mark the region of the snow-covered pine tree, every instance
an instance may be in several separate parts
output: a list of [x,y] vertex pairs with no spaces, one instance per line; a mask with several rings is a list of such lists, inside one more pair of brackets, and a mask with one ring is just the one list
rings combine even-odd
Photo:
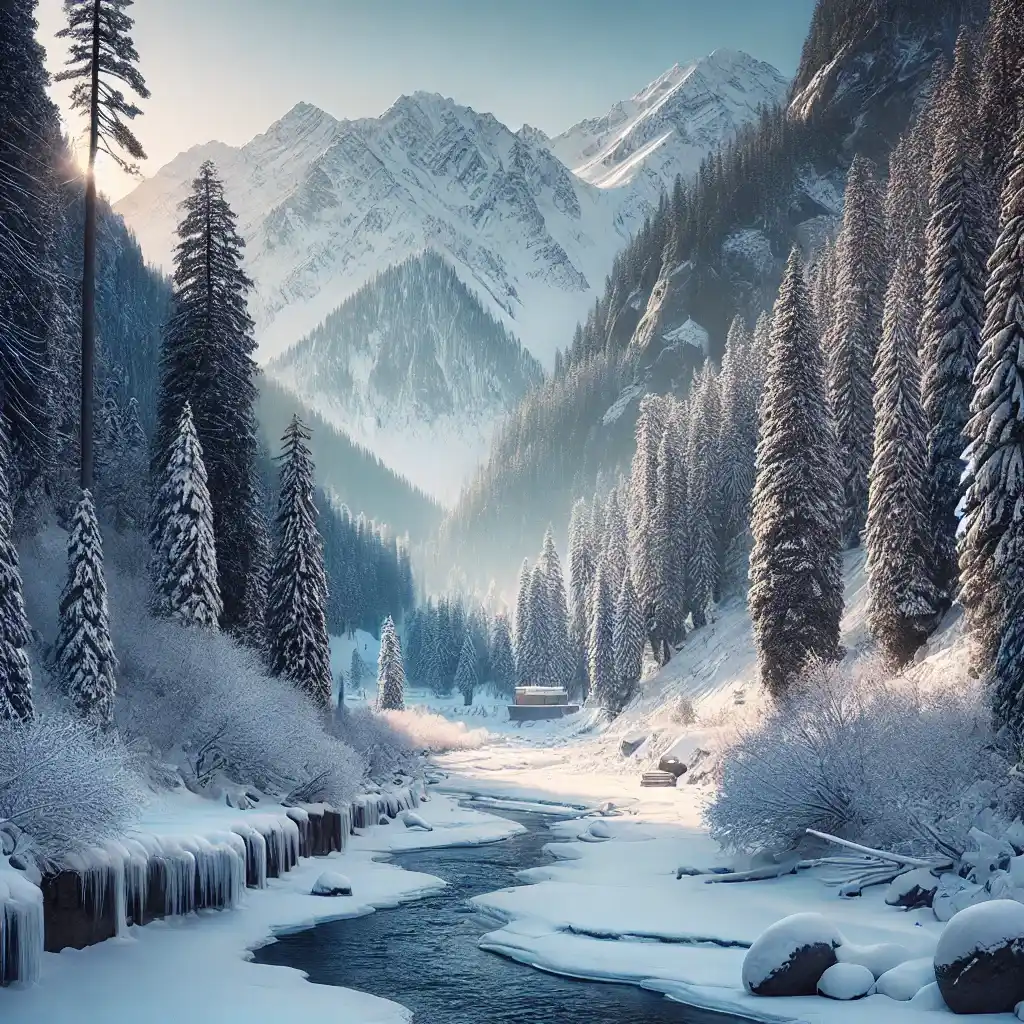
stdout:
[[383,625],[381,632],[378,665],[378,693],[377,704],[378,710],[404,710],[404,686],[405,676],[400,641],[392,618],[388,616]]
[[465,706],[470,706],[479,681],[477,671],[477,655],[470,635],[467,633],[463,643],[455,675],[455,687],[463,697]]
[[0,431],[0,720],[27,722],[34,717],[31,670],[25,649],[31,641],[31,632],[24,605],[22,580],[17,549],[11,537],[13,525],[9,484],[10,458],[5,438]]
[[60,278],[55,241],[58,223],[54,169],[48,151],[59,144],[60,128],[59,113],[47,95],[46,54],[36,37],[36,0],[10,0],[0,6],[0,251],[2,264],[0,294],[0,406],[5,423],[10,500],[16,504],[21,497],[22,482],[32,482],[53,466],[56,437],[54,395],[60,380],[54,369],[55,334],[64,326],[58,283]]
[[639,683],[642,671],[645,636],[643,617],[629,571],[624,574],[616,605],[613,632],[613,643],[616,686],[606,707],[610,714],[617,715],[630,703],[639,691]]
[[187,625],[217,629],[221,609],[211,505],[201,447],[195,431],[190,405],[186,402],[179,421],[179,430],[164,470],[164,477],[154,497],[150,538],[152,553],[150,572],[152,611],[157,616],[175,619]]
[[68,577],[59,602],[58,634],[54,650],[55,674],[64,692],[83,718],[91,725],[105,731],[113,727],[113,709],[116,686],[115,675],[117,664],[111,641],[101,539],[91,493],[87,490],[82,493],[74,514],[68,539]]
[[530,587],[532,576],[528,558],[524,558],[521,568],[518,581],[514,626],[514,646],[517,668],[517,685],[527,685],[525,678],[526,665],[521,654],[526,649],[530,594]]
[[256,469],[259,449],[254,408],[257,395],[254,332],[246,301],[253,285],[242,269],[244,242],[237,232],[235,215],[225,198],[223,185],[212,162],[204,161],[182,206],[185,215],[178,228],[179,242],[175,252],[174,313],[166,329],[162,357],[157,429],[153,447],[152,475],[160,480],[176,434],[178,417],[185,402],[190,402],[204,456],[213,511],[220,589],[223,605],[221,627],[241,639],[259,635],[260,598],[249,582],[265,570],[266,527]]
[[367,677],[367,666],[357,649],[353,649],[350,664],[348,683],[349,692],[353,694],[360,692]]
[[325,613],[328,595],[321,538],[317,529],[317,510],[314,503],[314,467],[308,443],[311,434],[295,415],[283,436],[280,495],[276,520],[278,542],[269,582],[266,629],[268,641],[268,661],[273,674],[289,679],[325,711],[330,707],[332,688],[329,641]]
[[812,306],[819,332],[823,335],[832,328],[835,316],[836,252],[834,242],[827,238],[818,251],[813,264],[809,270],[809,284]]
[[951,77],[941,90],[938,107],[930,202],[932,212],[927,231],[926,289],[921,339],[922,402],[929,425],[928,456],[930,527],[934,579],[945,606],[953,599],[957,580],[956,536],[958,527],[957,509],[963,465],[961,456],[967,443],[965,428],[968,421],[983,318],[985,208],[977,168],[976,103],[969,38],[962,33],[957,45]]
[[611,713],[616,704],[616,675],[614,651],[614,603],[608,592],[603,565],[599,564],[594,584],[593,611],[588,649],[589,671],[591,682],[591,693],[599,706]]
[[70,95],[72,107],[88,117],[89,146],[86,179],[82,297],[81,424],[80,437],[82,490],[93,487],[93,404],[96,325],[95,314],[97,271],[97,199],[95,161],[100,148],[121,168],[132,173],[137,167],[136,161],[145,159],[145,151],[127,124],[142,112],[126,95],[126,91],[146,100],[150,93],[137,66],[139,58],[130,34],[134,20],[126,13],[135,0],[63,0],[67,26],[57,33],[58,37],[71,39],[66,69],[54,77],[57,82],[75,81]]
[[[1020,468],[1024,459],[1024,129],[1020,130],[1003,195],[1000,235],[989,264],[989,280],[986,296],[986,318],[972,404],[972,416],[966,429],[969,440],[960,544],[961,600],[975,635],[982,664],[988,668],[1003,635],[1014,636],[1017,626],[1004,622],[1004,606],[1024,585],[1024,563],[1015,560],[1024,555],[1024,530],[1018,522],[1024,495],[1024,477]],[[1022,695],[1016,689],[1018,676],[1015,672],[1009,679],[997,678],[996,703],[999,718],[1024,727],[1020,704]]]
[[636,448],[632,462],[629,495],[628,525],[632,575],[641,605],[650,625],[655,608],[657,583],[652,560],[652,532],[647,525],[653,515],[657,497],[658,450],[665,428],[665,401],[658,396],[648,395],[641,400],[636,427]]
[[748,599],[763,682],[773,696],[780,698],[811,657],[834,658],[839,654],[839,626],[843,605],[840,521],[842,494],[836,437],[827,395],[822,354],[806,290],[799,251],[791,253],[773,314],[771,356],[761,414],[761,434],[758,446],[752,520],[753,544]]
[[862,157],[855,157],[847,178],[842,226],[836,244],[834,319],[830,327],[826,348],[829,395],[835,420],[844,482],[843,540],[846,546],[857,546],[865,522],[868,502],[868,476],[871,464],[873,433],[873,399],[872,376],[875,351],[880,337],[885,287],[885,235],[881,193],[871,162]]
[[1001,197],[1013,156],[1017,129],[1024,118],[1024,77],[1021,73],[1021,55],[1024,51],[1024,10],[1018,0],[992,0],[986,36],[983,43],[980,73],[978,136],[981,142],[980,173],[986,206],[986,234],[993,246],[999,234]]
[[866,533],[867,571],[870,583],[869,625],[887,661],[897,669],[909,660],[934,626],[938,602],[931,576],[926,467],[927,449],[927,425],[920,399],[920,379],[917,358],[919,321],[914,312],[915,267],[908,257],[900,255],[887,292],[882,337],[877,356],[874,381],[875,432]]
[[584,700],[589,687],[587,650],[589,641],[590,605],[595,569],[595,554],[591,545],[591,516],[585,500],[581,499],[574,504],[570,520],[568,566],[571,603],[569,640],[574,662],[573,674],[570,684],[572,693]]
[[542,568],[539,563],[534,566],[531,574],[528,592],[528,604],[526,616],[527,626],[522,650],[517,652],[517,665],[524,681],[521,685],[557,685],[557,681],[551,679],[549,674],[553,661],[552,615],[550,608],[551,592]]
[[746,581],[750,509],[758,429],[757,396],[751,384],[751,339],[742,320],[737,318],[730,330],[721,371],[721,413],[718,449],[721,512],[720,533],[720,548],[723,554],[722,577],[725,588],[732,590],[744,586]]
[[545,534],[538,563],[547,585],[548,595],[548,624],[547,628],[548,642],[545,677],[550,681],[549,685],[567,686],[573,671],[573,660],[569,643],[569,622],[564,577],[559,557],[554,542],[550,525]]
[[516,683],[516,668],[512,645],[509,621],[506,614],[498,614],[494,620],[490,642],[491,680],[496,691],[500,696],[512,698]]
[[649,522],[652,544],[653,610],[644,619],[655,657],[660,664],[665,664],[671,656],[671,645],[681,643],[686,637],[685,621],[689,613],[688,557],[689,553],[690,523],[688,518],[685,444],[681,434],[681,427],[686,418],[686,406],[681,406],[668,419],[658,450],[657,499],[653,515]]
[[617,594],[623,577],[628,570],[629,562],[629,548],[628,527],[625,511],[617,488],[613,488],[609,493],[605,508],[605,545],[603,555],[607,576],[609,592]]
[[759,316],[755,324],[750,352],[750,365],[749,372],[752,383],[752,391],[756,398],[756,404],[759,412],[762,403],[767,374],[767,368],[770,360],[772,329],[772,318],[769,312],[763,311]]
[[696,378],[691,399],[686,452],[687,579],[690,611],[695,629],[707,623],[707,609],[717,592],[720,572],[720,555],[718,523],[720,503],[718,442],[721,414],[719,382],[710,365],[706,364]]

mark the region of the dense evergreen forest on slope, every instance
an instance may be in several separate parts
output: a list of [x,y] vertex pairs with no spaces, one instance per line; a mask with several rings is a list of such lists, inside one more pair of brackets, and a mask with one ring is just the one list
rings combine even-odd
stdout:
[[379,458],[330,424],[312,408],[266,374],[259,377],[259,395],[257,411],[263,442],[270,451],[276,451],[280,439],[292,415],[297,414],[312,430],[311,442],[319,486],[332,496],[332,505],[345,505],[357,515],[363,513],[388,526],[397,535],[408,534],[413,542],[421,542],[433,534],[443,515],[441,507],[428,496],[389,469]]
[[950,57],[960,24],[978,25],[987,13],[985,0],[879,0],[859,4],[844,0],[821,0],[815,10],[789,108],[763,111],[762,118],[704,163],[695,181],[679,183],[615,262],[603,295],[558,359],[552,379],[526,397],[497,433],[488,460],[464,491],[440,533],[439,562],[456,561],[472,574],[506,573],[548,523],[565,523],[573,499],[592,494],[601,473],[608,486],[629,462],[639,399],[647,391],[684,396],[704,355],[692,342],[705,331],[711,359],[721,359],[728,327],[737,313],[750,325],[774,300],[787,252],[794,243],[810,254],[836,229],[846,168],[858,152],[882,165],[928,87],[936,60]]

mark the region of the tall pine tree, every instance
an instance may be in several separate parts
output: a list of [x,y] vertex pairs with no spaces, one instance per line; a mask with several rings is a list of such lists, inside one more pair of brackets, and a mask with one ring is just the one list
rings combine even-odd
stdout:
[[509,698],[513,697],[516,680],[516,667],[512,647],[509,622],[507,615],[499,614],[494,619],[490,641],[490,654],[491,680],[498,695]]
[[25,649],[31,640],[31,631],[24,606],[22,581],[17,550],[11,536],[13,525],[8,475],[10,462],[5,440],[0,433],[0,720],[26,722],[34,717],[31,670]]
[[[989,265],[986,318],[968,432],[969,440],[960,557],[962,602],[978,643],[982,662],[988,667],[1002,638],[1016,636],[1019,626],[1005,620],[1004,606],[1024,584],[1024,525],[1020,522],[1024,516],[1024,133],[1021,129],[1003,196],[1000,236]],[[997,679],[997,712],[1002,719],[1024,727],[1020,669],[1007,673],[1005,659]]]
[[569,623],[564,578],[550,525],[544,537],[538,565],[546,582],[548,598],[548,611],[546,665],[545,678],[550,680],[550,685],[567,686],[573,670],[568,631]]
[[917,357],[919,323],[914,314],[915,267],[906,256],[900,256],[887,292],[883,332],[875,373],[875,433],[866,537],[867,569],[870,585],[869,624],[887,660],[895,667],[901,667],[924,641],[934,624],[938,602],[931,576],[930,545],[927,498],[927,426],[920,398],[920,380]]
[[246,305],[252,283],[242,269],[243,241],[237,233],[236,219],[212,162],[205,161],[184,203],[175,258],[175,310],[164,335],[157,429],[153,451],[153,476],[161,479],[173,445],[181,408],[189,401],[203,452],[213,510],[220,590],[223,606],[220,626],[242,639],[258,636],[264,613],[260,581],[268,545],[257,472],[258,446],[254,408],[256,398],[253,324]]
[[613,654],[615,670],[615,687],[606,706],[611,714],[616,715],[631,702],[639,691],[639,684],[642,671],[645,638],[643,617],[629,571],[623,577],[615,609],[613,632]]
[[470,706],[473,700],[473,696],[479,682],[477,670],[477,655],[471,637],[468,632],[463,643],[455,675],[455,687],[463,697],[465,706]]
[[652,541],[653,615],[646,621],[655,657],[660,664],[665,664],[671,656],[671,645],[681,643],[686,637],[685,621],[689,613],[690,595],[688,569],[691,533],[691,524],[688,517],[685,447],[680,428],[681,414],[672,416],[667,423],[658,449],[657,500],[649,526]]
[[718,445],[721,411],[718,381],[709,364],[704,366],[695,383],[690,405],[689,427],[686,448],[687,531],[687,579],[690,611],[695,629],[707,623],[707,609],[717,591],[720,567],[719,530],[719,460]]
[[0,279],[0,406],[5,420],[8,490],[12,503],[53,464],[56,441],[53,402],[57,383],[52,348],[61,323],[55,238],[58,218],[56,185],[50,152],[59,146],[59,115],[46,94],[45,52],[36,39],[35,0],[10,0],[0,6]]
[[590,512],[585,501],[581,498],[573,505],[569,530],[569,552],[568,556],[569,588],[571,600],[569,640],[574,667],[570,684],[572,693],[583,701],[589,688],[588,657],[590,606],[595,570],[595,554],[592,545]]
[[618,706],[614,638],[614,602],[608,592],[603,566],[599,566],[594,585],[593,610],[589,642],[589,671],[593,696],[600,707],[614,715],[614,707]]
[[527,685],[525,673],[527,667],[522,655],[526,648],[528,620],[530,603],[530,587],[532,578],[529,560],[524,558],[521,568],[518,583],[514,624],[514,645],[517,668],[517,682],[520,686]]
[[822,355],[809,303],[799,251],[794,250],[788,262],[772,320],[772,353],[762,407],[752,518],[754,545],[751,557],[749,604],[763,683],[774,697],[780,698],[811,657],[835,658],[839,651],[839,627],[843,604],[840,520],[842,493],[835,428],[829,410]]
[[187,625],[217,628],[222,608],[217,579],[217,563],[211,506],[201,448],[195,429],[190,406],[186,403],[179,422],[179,431],[165,469],[165,475],[155,496],[152,517],[151,545],[153,553],[150,574],[153,593],[152,605],[154,614],[178,620]]
[[111,641],[101,539],[91,493],[85,490],[77,506],[68,538],[68,577],[59,602],[58,634],[54,650],[56,675],[63,690],[83,718],[91,725],[104,731],[112,728],[117,664]]
[[314,468],[308,443],[311,432],[294,416],[284,436],[281,460],[281,484],[277,518],[278,543],[270,578],[267,611],[268,660],[273,673],[290,680],[324,710],[329,709],[332,693],[329,640],[325,613],[328,597],[321,538],[317,529],[317,510],[314,504]]
[[87,116],[89,137],[85,205],[82,294],[81,403],[81,488],[92,488],[93,462],[93,404],[96,325],[95,314],[97,271],[97,194],[94,163],[101,147],[122,169],[131,172],[138,170],[134,161],[145,159],[145,151],[127,124],[142,112],[125,94],[125,89],[145,100],[150,96],[143,77],[136,65],[139,59],[130,35],[133,19],[126,13],[134,0],[63,0],[67,24],[57,35],[71,40],[67,69],[56,76],[56,81],[75,81],[70,98],[73,107]]
[[923,407],[929,423],[928,452],[930,531],[933,541],[934,579],[946,604],[953,598],[957,576],[956,536],[958,527],[957,510],[963,466],[961,456],[967,442],[965,427],[968,421],[982,324],[984,277],[984,201],[977,168],[976,103],[970,42],[965,34],[960,35],[950,78],[941,91],[938,108],[930,203],[932,212],[927,231],[926,293],[921,342]]
[[843,543],[856,546],[866,519],[868,499],[868,475],[871,463],[873,430],[872,377],[875,350],[880,336],[885,286],[885,240],[881,193],[870,162],[858,156],[850,168],[846,186],[843,220],[836,246],[834,313],[826,347],[829,393],[836,425],[844,483]]
[[404,706],[404,688],[405,676],[400,641],[392,618],[389,616],[382,627],[378,663],[378,692],[377,705],[379,710],[402,710]]

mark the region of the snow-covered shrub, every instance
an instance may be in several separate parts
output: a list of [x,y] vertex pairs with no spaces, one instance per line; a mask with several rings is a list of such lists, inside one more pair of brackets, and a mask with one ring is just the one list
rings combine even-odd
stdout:
[[406,738],[395,730],[383,715],[365,707],[356,707],[336,716],[331,730],[338,739],[351,747],[364,761],[368,777],[375,781],[383,781],[397,772],[409,772],[416,761],[416,751]]
[[366,708],[355,708],[336,718],[333,733],[350,745],[366,760],[370,777],[379,780],[400,771],[408,771],[420,753],[441,753],[453,750],[474,749],[484,744],[490,734],[483,728],[469,729],[464,722],[454,722],[423,707],[379,712]]
[[965,833],[977,811],[972,802],[960,800],[976,780],[1006,778],[1009,766],[990,731],[988,707],[980,687],[965,680],[927,694],[907,678],[888,679],[877,663],[868,661],[852,669],[825,663],[813,665],[789,699],[770,710],[758,727],[746,730],[722,756],[718,793],[704,814],[713,836],[726,847],[737,850],[791,848],[802,845],[808,828],[894,850],[912,850],[922,842],[916,820]]
[[349,746],[326,732],[322,712],[290,682],[267,676],[255,655],[218,632],[188,629],[178,624],[145,618],[135,630],[121,630],[118,646],[122,675],[117,713],[119,727],[127,740],[144,739],[165,757],[177,762],[190,786],[201,789],[223,777],[275,795],[293,794],[302,800],[345,800],[354,793],[366,770],[361,758]]
[[145,803],[145,788],[134,770],[132,759],[120,742],[105,737],[97,740],[89,730],[72,717],[50,712],[24,725],[0,721],[0,829],[8,834],[6,846],[15,838],[17,852],[44,863],[123,834]]

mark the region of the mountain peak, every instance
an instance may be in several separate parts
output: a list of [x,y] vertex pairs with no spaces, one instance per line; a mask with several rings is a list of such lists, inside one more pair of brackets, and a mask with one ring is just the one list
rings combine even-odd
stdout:
[[755,116],[759,107],[773,105],[783,100],[790,84],[775,68],[741,51],[722,48],[687,64],[675,64],[631,98],[614,104],[603,117],[582,121],[551,141],[550,149],[580,177],[604,189],[641,181],[648,199],[655,202],[662,189],[670,186],[676,174],[695,174],[704,156],[733,135]]

